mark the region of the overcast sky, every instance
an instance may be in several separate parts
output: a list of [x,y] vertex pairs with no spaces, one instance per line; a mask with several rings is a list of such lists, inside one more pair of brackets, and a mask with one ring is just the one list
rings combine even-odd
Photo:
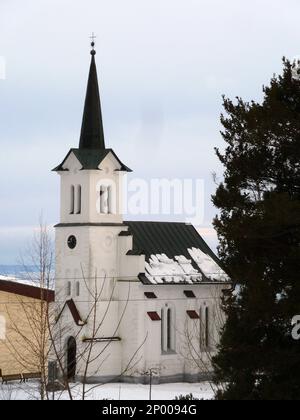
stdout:
[[201,228],[206,240],[213,246],[217,244],[210,224],[216,212],[209,199],[215,188],[211,175],[215,170],[221,178],[222,169],[214,153],[214,146],[223,147],[219,121],[223,94],[233,98],[238,95],[246,99],[261,99],[261,85],[267,84],[273,74],[280,72],[282,55],[291,58],[300,53],[299,32],[300,0],[226,0],[0,0],[0,63],[6,62],[6,78],[0,81],[0,264],[14,264],[38,220],[41,210],[49,226],[59,221],[59,176],[49,171],[60,162],[70,147],[77,147],[78,143],[89,62],[89,36],[93,30],[97,36],[97,64],[100,84],[106,142],[133,171],[136,177],[199,178],[205,179],[205,219]]

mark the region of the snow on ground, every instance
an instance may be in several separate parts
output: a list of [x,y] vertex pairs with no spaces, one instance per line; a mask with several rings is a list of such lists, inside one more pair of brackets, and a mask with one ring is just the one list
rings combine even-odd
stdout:
[[[88,385],[86,389],[90,390],[85,399],[94,400],[102,400],[106,399],[113,400],[149,400],[149,385],[114,383],[99,386],[94,389],[95,385]],[[158,385],[153,385],[152,390],[152,400],[174,400],[176,396],[185,395],[192,393],[194,397],[208,400],[213,399],[214,393],[210,384],[206,382],[193,384],[185,383],[166,384]],[[0,385],[0,400],[20,400],[39,399],[38,392],[38,386],[35,382],[23,385],[18,384]],[[81,384],[76,384],[72,386],[72,393],[75,399],[81,399]],[[55,399],[69,399],[66,390],[62,393],[56,393]]]

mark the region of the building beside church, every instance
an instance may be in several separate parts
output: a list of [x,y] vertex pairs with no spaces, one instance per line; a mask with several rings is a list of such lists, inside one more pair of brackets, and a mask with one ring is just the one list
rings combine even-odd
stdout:
[[49,338],[46,341],[45,348],[42,350],[40,341],[42,336],[47,335],[43,328],[42,317],[42,308],[45,308],[54,301],[54,291],[42,288],[37,285],[15,279],[0,276],[0,380],[4,381],[10,378],[15,380],[19,380],[33,373],[40,373],[42,369],[41,357],[42,353],[47,356],[50,346]]
[[[112,381],[144,382],[150,371],[155,373],[157,382],[191,381],[202,380],[209,370],[209,355],[218,340],[218,307],[222,290],[228,286],[229,280],[220,266],[217,258],[193,226],[185,223],[179,223],[124,221],[122,213],[122,177],[131,170],[124,164],[113,150],[106,147],[103,127],[94,48],[92,43],[91,60],[79,146],[70,150],[62,162],[54,170],[59,174],[61,181],[61,200],[60,223],[56,225],[56,300],[60,305],[57,324],[63,333],[64,359],[64,375],[71,379],[85,380],[89,382]],[[200,364],[196,361],[200,354],[204,357]]]

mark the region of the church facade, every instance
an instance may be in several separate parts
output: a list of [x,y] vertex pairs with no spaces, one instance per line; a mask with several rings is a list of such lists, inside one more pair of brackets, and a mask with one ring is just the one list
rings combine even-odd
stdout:
[[153,373],[157,382],[198,381],[206,377],[210,370],[210,357],[218,340],[220,324],[219,304],[222,291],[229,285],[229,279],[221,268],[217,258],[193,226],[185,223],[145,222],[124,221],[122,213],[122,177],[131,170],[123,163],[112,149],[106,148],[104,136],[94,48],[92,43],[91,61],[79,147],[70,150],[62,162],[54,169],[61,177],[61,204],[60,221],[56,227],[56,286],[55,295],[60,308],[57,324],[62,332],[64,375],[71,379],[83,380],[87,382],[114,381],[143,382]]

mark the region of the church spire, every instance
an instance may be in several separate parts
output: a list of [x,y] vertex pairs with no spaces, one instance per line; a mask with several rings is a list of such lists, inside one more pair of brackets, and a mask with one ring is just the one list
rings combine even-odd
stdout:
[[95,44],[93,34],[92,39],[91,61],[84,109],[80,140],[79,149],[105,149],[105,143],[103,127],[101,107],[97,73],[95,58],[96,52],[94,48]]

